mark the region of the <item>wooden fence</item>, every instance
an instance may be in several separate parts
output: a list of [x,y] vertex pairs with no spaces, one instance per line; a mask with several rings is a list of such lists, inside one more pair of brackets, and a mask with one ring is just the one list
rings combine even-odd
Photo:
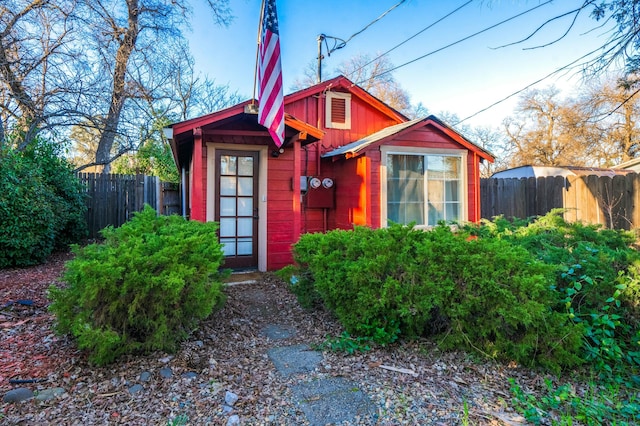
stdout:
[[483,218],[491,218],[498,215],[503,215],[507,218],[524,218],[545,214],[554,208],[565,208],[564,218],[569,221],[581,221],[586,223],[601,224],[607,228],[624,229],[632,229],[640,227],[640,174],[631,173],[626,175],[619,175],[612,177],[600,176],[541,177],[537,178],[481,179],[481,214]]
[[89,238],[95,238],[99,236],[99,231],[109,225],[116,227],[120,226],[132,217],[133,213],[142,210],[145,204],[149,205],[162,215],[181,214],[181,208],[179,188],[177,184],[162,182],[155,176],[88,173],[78,173],[77,175],[86,190],[86,203],[87,209],[86,216],[89,232]]

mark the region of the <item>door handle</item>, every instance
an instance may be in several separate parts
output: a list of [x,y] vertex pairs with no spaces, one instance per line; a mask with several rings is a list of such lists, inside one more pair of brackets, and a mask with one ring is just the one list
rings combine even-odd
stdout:
[[254,208],[253,220],[254,219],[259,219],[259,215],[258,210],[259,210],[258,208]]

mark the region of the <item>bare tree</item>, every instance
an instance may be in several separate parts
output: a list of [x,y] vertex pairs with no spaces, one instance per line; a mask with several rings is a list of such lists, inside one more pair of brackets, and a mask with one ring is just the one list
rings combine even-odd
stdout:
[[531,165],[561,166],[566,165],[588,165],[594,142],[585,135],[589,134],[583,130],[588,119],[576,105],[574,101],[558,99],[560,93],[554,86],[543,90],[533,90],[525,93],[521,98],[517,108],[515,117],[509,117],[504,120],[504,130],[507,137],[507,150],[510,154],[510,166]]
[[588,124],[593,135],[594,140],[598,140],[596,155],[599,163],[604,166],[610,166],[627,161],[640,155],[640,96],[629,82],[628,76],[616,77],[612,76],[588,87],[581,99],[582,107],[590,118]]
[[[453,128],[463,136],[475,144],[490,152],[495,158],[494,163],[483,162],[480,167],[480,171],[481,177],[489,177],[494,173],[509,167],[508,163],[510,156],[507,150],[508,145],[505,141],[504,135],[499,129],[488,126],[477,126],[473,127],[468,124],[462,124],[458,115],[448,111],[441,111],[436,114],[437,117]],[[421,114],[420,117],[424,117],[427,114]]]
[[8,129],[16,129],[23,136],[17,140],[19,149],[24,147],[38,131],[59,124],[66,124],[74,117],[81,115],[76,107],[83,97],[81,92],[85,75],[77,64],[81,54],[72,41],[79,35],[73,24],[73,15],[77,9],[77,2],[73,0],[60,0],[55,2],[48,0],[8,0],[0,4],[0,142],[1,144]]
[[[154,95],[154,83],[162,82],[168,75],[158,75],[154,69],[163,57],[164,52],[182,39],[182,30],[190,18],[191,9],[187,0],[175,0],[170,3],[160,0],[94,0],[84,3],[83,14],[89,21],[87,38],[93,41],[94,50],[102,55],[100,66],[100,71],[109,77],[110,86],[107,112],[96,154],[96,163],[108,166],[113,157],[111,153],[117,140],[125,151],[131,148],[130,138],[133,133],[136,140],[140,140],[139,136],[126,129],[126,124],[135,124],[136,113],[126,116],[137,109],[135,100],[141,99],[145,100],[144,104],[149,104],[148,99]],[[225,23],[229,18],[227,0],[209,0],[208,4],[212,10],[217,23]],[[128,103],[131,107],[129,111],[125,111]]]
[[402,112],[407,112],[411,110],[410,95],[400,85],[389,71],[393,68],[393,65],[386,56],[379,56],[373,59],[368,55],[360,54],[344,62],[338,67],[337,71],[346,76],[357,84],[395,109]]
[[[50,130],[50,135],[60,134],[65,126],[83,126],[98,131],[99,139],[94,165],[107,166],[112,160],[145,140],[145,132],[158,114],[181,114],[180,97],[192,97],[168,89],[177,85],[172,79],[178,74],[195,83],[201,93],[211,93],[215,85],[209,80],[206,89],[193,74],[193,62],[188,53],[182,32],[190,20],[191,10],[189,0],[32,0],[7,0],[0,7],[0,141],[7,129],[18,129],[22,135],[22,144],[28,144],[36,132]],[[205,0],[217,24],[225,24],[231,19],[227,0]]]
[[601,56],[592,64],[594,72],[600,72],[605,70],[611,65],[621,61],[625,66],[628,74],[637,73],[640,69],[640,53],[637,49],[640,45],[640,0],[605,0],[601,1],[591,0],[585,0],[581,8],[582,10],[591,8],[591,16],[597,21],[604,25],[611,21],[615,23],[608,39],[602,50]]
[[[416,113],[424,112],[424,108],[420,106],[411,106],[410,96],[400,85],[389,71],[393,68],[393,64],[384,56],[379,56],[373,59],[369,55],[359,54],[342,63],[335,69],[335,73],[344,75],[359,86],[366,90],[393,108],[409,116],[416,116]],[[318,63],[311,61],[304,70],[302,77],[295,80],[290,90],[298,90],[317,84],[316,68]],[[325,74],[323,66],[323,75]]]

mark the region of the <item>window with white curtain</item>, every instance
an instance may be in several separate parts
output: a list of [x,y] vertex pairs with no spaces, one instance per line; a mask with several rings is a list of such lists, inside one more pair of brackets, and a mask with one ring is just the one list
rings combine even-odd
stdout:
[[384,156],[386,163],[386,220],[402,224],[407,224],[415,222],[416,226],[435,226],[441,221],[449,222],[465,220],[464,208],[465,204],[463,187],[464,175],[463,171],[464,167],[463,154],[449,154],[410,152],[389,152]]

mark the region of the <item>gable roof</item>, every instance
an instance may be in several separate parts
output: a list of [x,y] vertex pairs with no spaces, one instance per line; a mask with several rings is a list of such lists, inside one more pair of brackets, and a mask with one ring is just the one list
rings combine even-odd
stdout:
[[[334,90],[346,91],[368,103],[374,108],[391,118],[397,121],[405,122],[408,118],[354,83],[344,76],[341,75],[332,79],[321,82],[307,88],[289,94],[284,97],[284,104],[286,105],[311,96],[320,94]],[[252,104],[258,103],[254,100],[247,100],[227,108],[194,118],[175,123],[168,126],[174,129],[174,136],[197,127],[201,127],[245,113],[245,108]],[[289,121],[285,115],[285,124],[297,130],[304,131],[291,123],[304,123],[289,114]],[[321,130],[314,127],[309,124],[305,123],[303,127],[308,130],[315,129],[314,134],[318,138],[325,134]]]
[[408,121],[407,117],[353,82],[343,75],[338,76],[285,96],[285,105],[307,97],[324,93],[328,91],[346,91],[359,98],[380,112],[396,121],[403,122]]
[[385,142],[400,135],[416,129],[428,125],[434,126],[445,133],[454,140],[469,150],[478,153],[480,157],[490,162],[494,162],[494,156],[488,151],[480,147],[467,139],[459,133],[431,114],[427,117],[411,120],[392,126],[386,128],[353,142],[328,152],[322,155],[323,158],[332,157],[343,155],[348,159],[358,155],[365,149],[371,146],[380,145]]

